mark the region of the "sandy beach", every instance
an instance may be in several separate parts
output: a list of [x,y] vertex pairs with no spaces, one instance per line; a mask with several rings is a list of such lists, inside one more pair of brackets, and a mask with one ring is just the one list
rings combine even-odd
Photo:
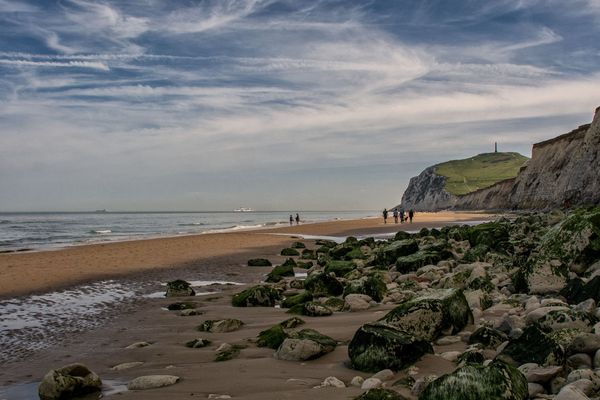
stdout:
[[[290,317],[283,308],[236,308],[231,306],[231,296],[247,284],[260,282],[271,267],[246,267],[248,258],[267,257],[275,264],[285,260],[278,252],[296,240],[299,235],[336,236],[385,234],[402,230],[414,231],[422,228],[486,220],[492,216],[476,213],[417,214],[414,224],[384,224],[381,219],[338,221],[244,232],[210,234],[80,246],[58,250],[0,255],[0,296],[6,298],[50,291],[107,279],[129,282],[145,282],[144,292],[164,291],[163,283],[172,279],[233,281],[243,285],[216,284],[202,289],[203,294],[189,299],[194,302],[203,315],[184,317],[163,308],[179,299],[138,296],[124,307],[113,307],[110,314],[92,329],[71,333],[46,349],[25,352],[8,361],[0,376],[0,399],[25,399],[37,390],[37,385],[47,371],[73,362],[81,362],[100,375],[107,385],[120,392],[114,397],[125,399],[162,399],[207,398],[211,394],[220,394],[242,399],[351,399],[364,391],[359,388],[334,389],[328,388],[313,389],[329,376],[335,376],[347,383],[355,376],[371,376],[348,368],[347,345],[359,325],[379,318],[394,305],[381,305],[365,311],[350,313],[336,313],[328,318],[301,317],[307,322],[303,327],[314,329],[339,341],[336,350],[316,360],[304,362],[281,361],[274,358],[272,349],[256,347],[254,342],[259,332]],[[149,391],[124,391],[124,384],[138,375],[167,374],[182,377],[176,385]],[[245,322],[241,330],[228,333],[200,333],[195,329],[203,320],[237,318]],[[433,355],[426,355],[417,365],[421,375],[446,373],[454,368],[454,364]],[[224,362],[214,362],[214,349],[223,342],[244,346],[238,358]],[[197,337],[203,337],[212,341],[212,346],[200,349],[189,349],[182,344]],[[138,367],[120,371],[110,368],[124,362],[142,362]],[[140,341],[150,342],[151,346],[125,350],[128,345]],[[444,351],[463,349],[463,342],[444,347]],[[303,240],[309,248],[315,248],[314,240]],[[406,388],[402,394],[410,398],[410,392]],[[406,372],[393,377],[399,380]]]

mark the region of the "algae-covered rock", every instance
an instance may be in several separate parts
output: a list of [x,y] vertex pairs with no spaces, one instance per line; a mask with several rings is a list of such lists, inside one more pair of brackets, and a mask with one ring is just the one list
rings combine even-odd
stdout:
[[265,267],[269,267],[273,265],[272,264],[268,259],[262,258],[253,258],[255,259],[250,259],[246,262],[248,266]]
[[510,244],[509,240],[510,236],[509,227],[509,223],[502,221],[494,221],[492,222],[484,223],[473,226],[468,229],[468,239],[471,247],[475,247],[481,245],[487,246],[489,248],[498,251],[506,251],[510,250]]
[[358,370],[368,372],[377,372],[384,369],[400,370],[414,363],[424,354],[434,352],[428,341],[421,340],[408,333],[399,330],[393,327],[378,323],[364,325],[358,329],[348,347],[348,353],[351,361],[352,367]]
[[560,294],[565,297],[570,304],[577,304],[589,299],[594,299],[598,305],[600,301],[600,275],[597,275],[586,283],[579,278],[575,278],[569,281],[565,287],[561,290]]
[[473,364],[466,365],[449,374],[440,377],[427,386],[418,399],[420,400],[527,400],[529,397],[527,380],[519,370],[508,364],[499,361],[495,361],[486,367]]
[[485,326],[479,328],[474,332],[473,332],[469,338],[469,344],[480,344],[488,348],[495,348],[504,342],[508,340],[508,336],[504,333],[492,328]]
[[364,393],[359,396],[354,399],[356,400],[406,400],[406,398],[393,390],[389,389],[381,388],[373,388],[375,389],[370,389]]
[[278,324],[266,330],[260,332],[258,336],[257,345],[259,347],[266,347],[276,349],[282,344],[285,339],[289,337],[287,333],[281,325]]
[[356,268],[356,265],[351,261],[332,260],[327,262],[325,267],[324,272],[329,274],[332,273],[338,277],[342,277],[348,273]]
[[169,304],[167,307],[168,310],[173,311],[179,311],[184,310],[195,309],[197,306],[197,304],[193,302],[177,302],[175,303]]
[[280,323],[280,324],[283,328],[288,329],[294,328],[305,323],[305,321],[300,318],[296,317],[292,317],[290,318],[285,320]]
[[597,322],[597,318],[582,311],[572,310],[566,310],[556,309],[548,312],[544,316],[537,320],[538,325],[543,329],[547,330],[572,329],[576,329],[582,332],[590,332],[593,325]]
[[382,248],[378,256],[378,261],[387,265],[392,264],[400,257],[408,256],[417,252],[419,248],[417,241],[412,239],[406,239],[404,240],[400,240],[394,241],[386,246]]
[[305,291],[303,291],[303,292],[293,296],[291,296],[287,298],[282,302],[281,306],[284,308],[291,308],[299,304],[305,303],[313,300],[313,296],[311,292]]
[[344,287],[344,297],[350,294],[364,294],[370,296],[374,300],[381,303],[387,292],[387,286],[380,274],[376,273],[350,282]]
[[281,250],[280,255],[285,256],[298,256],[300,255],[299,251],[293,248],[285,248]]
[[178,279],[167,283],[167,288],[165,296],[168,297],[175,297],[192,296],[196,295],[190,283],[186,281]]
[[199,338],[192,340],[185,343],[185,346],[191,348],[202,348],[207,346],[211,344],[211,341],[202,338]]
[[292,244],[291,248],[299,249],[303,249],[306,248],[306,245],[302,242],[297,241]]
[[341,311],[343,310],[345,305],[345,301],[343,299],[336,297],[329,297],[323,304],[328,308],[333,311]]
[[419,250],[419,251],[410,255],[398,257],[396,260],[396,269],[402,273],[407,273],[415,271],[426,265],[432,264],[436,264],[441,260],[449,258],[452,255],[441,252],[430,250]]
[[565,360],[565,351],[559,340],[551,335],[544,332],[536,325],[530,325],[524,329],[523,334],[516,339],[512,339],[509,343],[498,356],[499,359],[518,365],[529,363],[535,363],[541,365],[562,365]]
[[326,306],[320,303],[316,302],[308,302],[299,304],[289,309],[288,313],[317,317],[325,316],[329,316],[333,314],[332,310]]
[[274,267],[268,275],[267,274],[266,282],[275,283],[281,281],[285,277],[293,277],[294,273],[293,266],[289,264],[285,265],[281,265]]
[[205,321],[200,325],[198,326],[198,330],[201,331],[216,333],[222,333],[235,331],[241,328],[244,324],[241,320],[235,319],[226,319],[222,320],[209,320]]
[[233,296],[232,301],[232,305],[235,307],[249,307],[256,306],[273,307],[277,301],[281,299],[281,295],[279,291],[272,287],[267,285],[258,285],[247,289]]
[[56,400],[72,398],[101,390],[102,385],[102,381],[97,375],[82,364],[74,363],[55,370],[50,370],[44,377],[38,388],[38,393],[41,400]]
[[349,260],[363,260],[368,258],[368,254],[371,252],[367,248],[367,255],[360,247],[356,247],[358,248],[355,248],[344,256],[344,259]]
[[442,331],[448,331],[452,333],[456,333],[463,329],[472,319],[471,311],[462,291],[454,289],[444,289],[430,292],[426,294],[404,302],[392,310],[380,320],[412,335],[419,339],[430,341],[434,340],[441,335]]
[[232,345],[227,343],[223,343],[222,345],[217,348],[215,352],[216,353],[215,362],[227,361],[232,359],[238,356],[241,350],[245,348],[245,346],[236,344]]
[[328,274],[323,272],[324,273],[314,273],[309,275],[305,281],[305,289],[313,293],[313,296],[318,297],[334,296],[338,296],[342,294],[344,290],[343,285],[334,277]]
[[301,254],[301,258],[307,260],[312,260],[316,259],[315,251],[313,250],[308,249],[304,249]]
[[318,246],[324,246],[330,248],[334,247],[338,244],[336,242],[331,240],[325,239],[317,239],[314,243]]
[[289,337],[284,340],[275,354],[275,357],[282,360],[295,361],[304,361],[317,358],[334,350],[337,345],[335,340],[312,329],[305,329],[298,332],[291,333]]

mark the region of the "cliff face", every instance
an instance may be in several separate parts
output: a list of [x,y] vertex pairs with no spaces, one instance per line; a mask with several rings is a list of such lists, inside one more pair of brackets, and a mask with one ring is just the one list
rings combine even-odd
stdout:
[[533,145],[532,157],[514,178],[501,181],[489,187],[456,197],[445,190],[445,178],[435,174],[435,167],[430,167],[418,176],[411,179],[408,187],[402,198],[402,205],[405,209],[412,208],[423,211],[433,211],[452,208],[465,210],[500,209],[541,209],[582,205],[600,205],[600,106],[591,124],[583,125],[569,133]]
[[435,167],[433,166],[426,169],[419,175],[410,179],[409,184],[402,197],[401,207],[407,210],[412,209],[416,211],[425,211],[438,210],[450,208],[455,204],[457,197],[451,194],[445,190],[446,182],[446,178],[442,176],[435,174]]
[[569,133],[550,140],[538,143],[533,146],[532,158],[527,167],[519,174],[511,191],[509,203],[511,208],[526,209],[539,209],[600,203],[600,106],[596,111],[592,124],[584,125]]

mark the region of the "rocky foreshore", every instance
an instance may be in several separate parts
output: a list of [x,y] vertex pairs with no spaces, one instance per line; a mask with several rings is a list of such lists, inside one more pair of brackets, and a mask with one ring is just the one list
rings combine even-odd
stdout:
[[[350,236],[341,245],[325,240],[297,242],[282,251],[285,261],[273,267],[270,260],[250,259],[248,268],[270,268],[265,281],[231,294],[229,308],[263,307],[287,310],[286,318],[251,337],[244,337],[246,328],[243,313],[241,318],[203,319],[195,339],[181,344],[211,356],[215,362],[229,362],[254,349],[271,349],[273,358],[286,363],[317,363],[339,347],[345,347],[347,356],[335,367],[344,374],[322,376],[314,389],[331,390],[329,398],[450,400],[467,399],[591,399],[600,397],[600,278],[600,207],[568,212],[534,213],[473,226],[451,226],[438,229],[424,229],[415,234],[400,232],[391,240],[358,239]],[[312,321],[339,316],[346,313],[362,313],[365,322],[346,339],[304,326]],[[178,301],[168,308],[182,316],[198,315],[194,303],[185,300],[195,293],[185,281],[177,280],[168,285],[167,293]],[[129,383],[130,392],[180,383],[178,375],[137,377]],[[440,374],[424,374],[418,367],[420,360],[427,359],[453,366]],[[213,344],[211,333],[236,332],[245,339]],[[141,348],[152,343],[138,343]]]

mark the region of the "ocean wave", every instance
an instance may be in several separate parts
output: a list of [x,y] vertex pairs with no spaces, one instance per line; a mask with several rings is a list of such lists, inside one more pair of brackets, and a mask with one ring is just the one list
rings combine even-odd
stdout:
[[179,226],[201,226],[208,225],[205,223],[197,222],[194,222],[190,223],[181,223],[177,225]]
[[107,234],[112,233],[112,230],[108,229],[104,230],[91,230],[90,233],[95,234]]
[[247,230],[259,228],[266,226],[263,224],[258,224],[256,225],[236,225],[225,227],[226,228],[211,229],[204,232],[202,233],[220,233],[236,231],[241,230]]

